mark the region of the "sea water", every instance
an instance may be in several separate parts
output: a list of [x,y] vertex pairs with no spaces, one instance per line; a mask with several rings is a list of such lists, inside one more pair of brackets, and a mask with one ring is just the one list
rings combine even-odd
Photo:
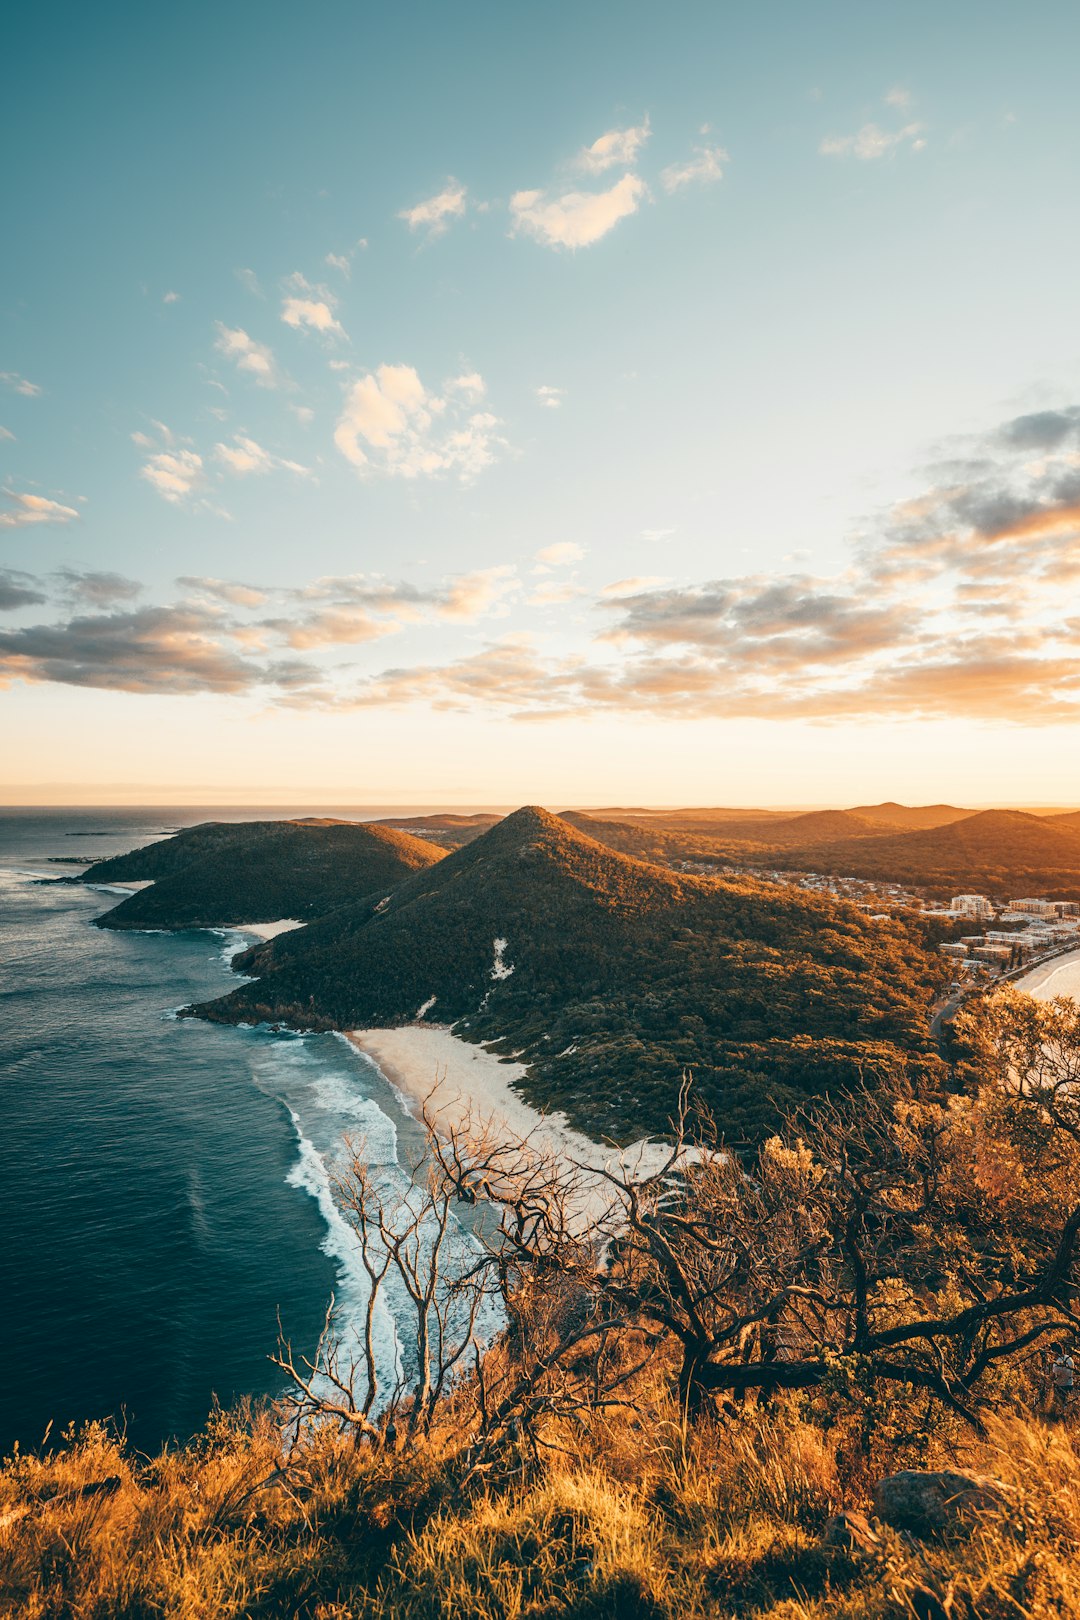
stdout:
[[[116,895],[55,879],[81,870],[54,858],[113,855],[205,818],[206,811],[0,811],[0,1451],[35,1445],[73,1420],[114,1417],[143,1450],[195,1432],[214,1403],[281,1393],[283,1376],[269,1361],[281,1323],[299,1352],[313,1350],[332,1292],[337,1330],[348,1338],[361,1320],[367,1285],[356,1241],[331,1186],[356,1145],[390,1194],[404,1187],[422,1144],[421,1130],[374,1065],[333,1034],[293,1035],[217,1026],[175,1016],[179,1006],[225,993],[237,982],[227,962],[247,941],[237,932],[132,933],[97,929],[93,920],[117,902]],[[377,1322],[384,1377],[400,1366],[405,1305],[389,1290]],[[230,811],[229,820],[259,812]]]

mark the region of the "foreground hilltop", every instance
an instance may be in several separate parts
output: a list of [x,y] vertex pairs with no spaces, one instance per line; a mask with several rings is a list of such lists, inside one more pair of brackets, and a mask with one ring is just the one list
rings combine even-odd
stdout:
[[131,895],[99,920],[99,926],[116,929],[210,927],[275,921],[284,918],[308,921],[364,894],[377,898],[409,875],[436,863],[443,853],[434,845],[387,826],[313,819],[309,820],[201,824],[131,853],[93,864],[80,880],[89,883],[151,881],[153,886]]
[[542,1105],[563,1107],[583,1127],[601,1135],[665,1129],[686,1067],[729,1130],[756,1133],[773,1119],[777,1101],[795,1102],[895,1064],[907,1053],[930,1063],[925,1013],[942,974],[939,964],[899,922],[871,923],[853,908],[829,897],[747,879],[724,880],[673,873],[612,851],[541,808],[518,810],[469,844],[381,896],[372,895],[238,958],[236,965],[259,979],[193,1011],[218,1022],[278,1021],[343,1029],[427,1020],[522,1058],[529,1066],[528,1095]]

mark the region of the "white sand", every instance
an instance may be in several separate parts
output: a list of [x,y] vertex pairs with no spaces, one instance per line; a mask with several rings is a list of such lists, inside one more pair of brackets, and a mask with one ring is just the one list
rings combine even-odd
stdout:
[[1039,1000],[1047,1001],[1059,996],[1068,996],[1080,1001],[1080,950],[1066,954],[1041,965],[1014,982],[1017,987]]
[[234,925],[235,931],[251,935],[263,941],[268,941],[282,934],[304,926],[303,922],[293,919],[284,919],[273,922],[267,923],[249,923]]
[[[419,1116],[425,1101],[435,1130],[469,1122],[474,1126],[505,1126],[510,1138],[525,1139],[540,1152],[550,1152],[587,1170],[627,1171],[646,1176],[662,1168],[670,1154],[670,1146],[644,1139],[624,1149],[598,1144],[572,1128],[562,1113],[542,1114],[525,1101],[511,1084],[527,1072],[521,1063],[504,1062],[483,1047],[464,1042],[444,1026],[415,1025],[397,1028],[349,1031],[346,1038],[375,1062],[384,1077],[402,1096],[411,1112]],[[606,1183],[594,1182],[593,1212],[611,1202]]]

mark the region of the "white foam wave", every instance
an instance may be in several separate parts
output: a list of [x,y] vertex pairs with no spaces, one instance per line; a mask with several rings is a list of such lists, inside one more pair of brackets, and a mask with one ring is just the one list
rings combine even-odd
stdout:
[[[342,1214],[334,1195],[330,1169],[304,1131],[298,1114],[290,1107],[289,1111],[298,1140],[299,1158],[286,1177],[287,1183],[305,1192],[315,1200],[327,1229],[321,1249],[335,1264],[339,1284],[335,1292],[335,1328],[341,1339],[346,1365],[356,1366],[361,1350],[371,1284],[363,1264],[359,1239]],[[375,1321],[376,1366],[384,1397],[389,1395],[401,1377],[401,1348],[394,1319],[382,1298],[376,1304]]]

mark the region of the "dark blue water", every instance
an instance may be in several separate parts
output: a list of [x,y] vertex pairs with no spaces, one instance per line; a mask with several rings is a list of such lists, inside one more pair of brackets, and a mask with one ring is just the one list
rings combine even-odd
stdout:
[[48,864],[51,856],[114,854],[206,816],[202,811],[0,811],[0,1450],[39,1444],[46,1428],[92,1417],[123,1417],[134,1444],[146,1449],[199,1428],[214,1400],[280,1392],[281,1377],[266,1359],[276,1340],[278,1310],[297,1346],[313,1346],[333,1287],[344,1325],[362,1308],[363,1281],[355,1246],[329,1198],[329,1171],[341,1162],[346,1134],[364,1137],[366,1156],[396,1172],[401,1146],[412,1153],[419,1132],[377,1070],[333,1035],[295,1037],[221,1028],[171,1016],[177,1006],[227,990],[235,981],[226,960],[245,940],[202,930],[174,935],[99,931],[91,922],[119,898],[83,887],[34,881],[72,869]]

